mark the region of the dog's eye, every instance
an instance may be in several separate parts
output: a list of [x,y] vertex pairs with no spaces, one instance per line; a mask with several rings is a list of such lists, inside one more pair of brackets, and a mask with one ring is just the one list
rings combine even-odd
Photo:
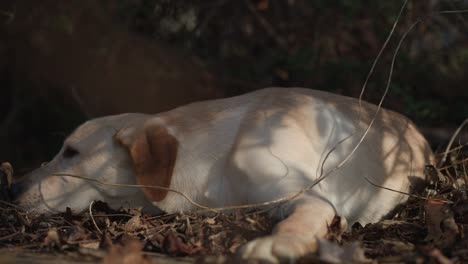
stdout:
[[68,146],[66,146],[62,154],[64,158],[71,158],[79,154],[78,150],[75,149],[75,148]]

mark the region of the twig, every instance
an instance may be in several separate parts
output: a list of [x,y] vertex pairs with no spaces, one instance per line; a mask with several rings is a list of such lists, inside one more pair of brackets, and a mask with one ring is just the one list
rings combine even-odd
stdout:
[[468,9],[464,10],[446,10],[434,12],[433,14],[430,15],[445,14],[453,14],[468,13]]
[[99,180],[86,177],[78,175],[69,174],[61,173],[53,173],[48,175],[53,176],[64,176],[77,178],[86,180],[94,182],[100,185],[115,187],[120,187],[141,188],[149,188],[158,189],[170,192],[173,192],[178,194],[182,196],[188,201],[195,206],[200,208],[209,210],[211,209],[210,207],[199,204],[194,201],[182,192],[172,189],[160,186],[147,185],[131,184],[129,184],[107,183]]
[[458,151],[464,148],[464,147],[468,147],[468,144],[463,144],[461,145],[460,145],[456,147],[452,148],[448,151],[446,151],[439,153],[435,154],[438,156],[444,155],[452,153],[456,151]]
[[63,176],[77,178],[89,181],[94,182],[100,185],[115,187],[143,188],[151,188],[163,190],[176,193],[180,195],[186,199],[190,203],[196,207],[203,210],[211,211],[215,212],[225,210],[240,209],[257,207],[270,205],[279,203],[294,199],[300,195],[308,189],[304,189],[296,193],[291,194],[272,201],[260,203],[247,204],[243,205],[230,206],[215,208],[203,205],[196,202],[182,192],[172,189],[160,186],[146,185],[131,184],[127,184],[107,183],[99,180],[77,175],[61,173],[53,173],[48,176]]
[[452,162],[452,164],[444,167],[439,168],[439,170],[446,170],[446,169],[455,167],[455,166],[467,163],[468,159],[468,158],[463,158],[465,159],[457,160],[456,162]]
[[[363,85],[359,97],[359,111],[358,115],[359,117],[357,123],[361,123],[362,109],[362,98],[367,87],[368,82],[373,73],[378,62],[380,58],[387,46],[390,40],[393,35],[397,25],[405,8],[407,4],[407,0],[405,0],[389,33],[385,42],[374,60]],[[327,175],[343,166],[355,152],[359,147],[362,143],[367,134],[374,122],[380,109],[389,88],[390,83],[388,83],[385,92],[382,96],[379,104],[375,114],[361,138],[357,145],[355,147],[340,164],[330,171]],[[350,138],[356,134],[356,130],[349,135],[338,142],[329,150],[324,159],[321,165],[321,170],[319,179],[323,177],[323,169],[327,159],[329,156],[337,147]],[[393,59],[388,82],[390,82],[393,70]],[[395,54],[398,52],[398,47]]]
[[96,217],[129,217],[129,218],[133,217],[132,215],[124,214],[97,214],[93,216]]
[[380,59],[380,58],[387,46],[394,32],[402,14],[407,4],[407,0],[405,0],[405,1],[399,11],[397,18],[393,24],[392,28],[389,33],[386,39],[379,52],[374,60],[370,70],[369,71],[361,90],[359,97],[360,107],[361,107],[362,98],[367,87],[367,85],[375,69],[376,65]]
[[16,236],[21,234],[23,232],[18,231],[12,234],[7,235],[2,237],[0,237],[0,241],[2,241],[10,239]]
[[386,187],[378,185],[372,182],[366,177],[363,178],[370,184],[375,187],[381,188],[389,191],[413,197],[424,200],[438,201],[442,203],[450,204],[454,203],[452,201],[439,199],[440,198],[429,198],[413,194],[405,192],[400,191]]
[[103,233],[98,226],[93,216],[92,211],[92,207],[94,203],[94,200],[90,203],[89,208],[89,214],[92,221],[95,227],[100,234],[103,235]]
[[180,213],[168,213],[160,215],[159,215],[148,217],[146,220],[150,221],[162,218],[166,218],[173,217],[179,214]]
[[[352,156],[357,150],[360,146],[366,137],[373,125],[376,120],[379,113],[382,105],[387,94],[389,90],[393,74],[396,57],[402,44],[409,32],[413,29],[415,25],[421,21],[417,21],[409,28],[401,38],[396,48],[392,58],[391,64],[386,86],[383,94],[378,104],[375,112],[373,117],[356,145],[346,157],[336,166],[319,179],[318,182],[322,181],[325,178],[333,172],[341,168]],[[401,16],[401,9],[397,20],[399,20]],[[346,139],[350,138],[352,136],[348,136]],[[338,143],[345,142],[343,140]],[[407,1],[406,0],[404,4],[405,6]]]
[[458,135],[462,130],[468,123],[468,118],[462,122],[462,123],[456,130],[452,136],[444,152],[444,156],[442,158],[439,162],[438,167],[442,166],[445,161],[446,161],[449,151],[451,148],[454,141]]
[[[391,78],[393,73],[394,65],[398,52],[403,42],[407,36],[417,24],[421,23],[425,20],[419,19],[411,25],[401,38],[398,44],[393,56],[386,88],[382,97],[378,105],[378,110],[377,108],[376,114],[380,108],[387,93],[391,82]],[[445,152],[444,157],[442,160],[445,161],[449,150],[456,136],[460,131],[464,125],[468,124],[468,120],[467,118],[457,130],[451,140]],[[468,12],[468,10],[455,10],[453,11],[441,11],[433,13],[431,16],[435,14],[442,14],[459,13]],[[403,194],[413,196],[407,193],[402,192],[394,190],[381,186],[380,187],[388,190],[397,192]],[[370,124],[365,134],[367,133],[370,126],[375,120],[375,115]],[[365,178],[371,185],[378,186],[372,183],[366,178]],[[422,199],[428,199],[426,198],[416,196]],[[361,138],[360,144],[364,138]],[[405,3],[406,5],[406,0]],[[439,166],[440,168],[440,163]]]
[[[375,68],[377,63],[391,38],[401,15],[407,3],[407,0],[405,1],[391,30],[387,38],[373,63],[364,83],[360,93],[359,98],[360,110],[361,108],[361,104],[363,95],[367,86],[369,80]],[[384,93],[378,106],[378,110],[380,107],[389,87],[393,70],[394,61],[398,51],[403,41],[411,30],[419,23],[423,22],[423,19],[419,19],[419,20],[413,23],[410,27],[404,34],[399,43],[393,57],[391,69],[386,89]],[[448,14],[457,14],[464,13],[468,12],[468,10],[446,10],[442,11],[435,12],[429,15],[429,17],[437,15]],[[445,153],[450,149],[448,147]],[[446,153],[444,157],[444,161],[446,157]],[[468,121],[467,118],[464,123]]]
[[463,179],[465,183],[465,187],[466,186],[468,185],[468,171],[465,163],[462,163],[463,171]]
[[24,212],[25,212],[28,211],[23,208],[8,202],[1,200],[0,199],[0,203],[2,203],[9,206],[13,207]]

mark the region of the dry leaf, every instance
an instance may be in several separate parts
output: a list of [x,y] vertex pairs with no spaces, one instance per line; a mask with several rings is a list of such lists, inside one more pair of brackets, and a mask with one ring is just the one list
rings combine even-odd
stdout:
[[202,249],[201,247],[197,246],[191,245],[188,243],[186,243],[179,237],[173,232],[172,232],[167,235],[167,236],[164,242],[164,247],[169,254],[174,255],[193,255],[201,251]]
[[92,249],[96,250],[99,249],[100,245],[100,242],[98,241],[90,241],[92,242],[87,242],[81,243],[79,244],[80,248]]
[[142,222],[139,214],[134,216],[125,224],[125,231],[128,232],[134,232],[138,230],[142,227]]
[[448,205],[439,200],[429,200],[425,203],[424,207],[426,219],[426,223],[428,230],[428,234],[425,240],[428,241],[433,241],[438,246],[442,248],[448,248],[452,246],[455,242],[460,232],[456,223],[453,217],[453,214]]
[[103,259],[103,264],[143,264],[147,264],[152,263],[147,256],[142,253],[143,245],[139,241],[135,240],[129,240],[126,244],[122,246],[118,245],[114,245],[110,246],[109,251]]
[[214,225],[216,223],[215,218],[207,218],[203,221],[206,222],[207,224]]
[[44,244],[49,246],[53,246],[55,245],[60,246],[60,238],[58,233],[57,230],[53,229],[52,229],[48,231],[47,235],[44,240]]

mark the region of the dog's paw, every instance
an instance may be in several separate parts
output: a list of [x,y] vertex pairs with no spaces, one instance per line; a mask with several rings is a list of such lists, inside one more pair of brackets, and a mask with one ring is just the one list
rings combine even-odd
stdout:
[[316,241],[313,239],[306,239],[299,237],[301,236],[293,235],[280,234],[259,238],[249,242],[239,250],[238,255],[239,258],[250,263],[294,263],[299,258],[316,250]]

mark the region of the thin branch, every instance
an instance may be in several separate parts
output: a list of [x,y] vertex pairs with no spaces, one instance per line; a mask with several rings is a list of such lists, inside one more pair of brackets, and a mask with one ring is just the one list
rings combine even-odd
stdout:
[[[352,156],[362,143],[375,120],[388,91],[393,71],[394,59],[392,62],[388,83],[385,91],[381,98],[380,102],[376,111],[373,118],[362,136],[360,140],[353,150],[347,155],[343,161],[330,171],[323,175],[323,168],[329,155],[341,144],[356,134],[356,130],[352,133],[346,137],[342,139],[329,150],[324,159],[321,166],[321,171],[320,176],[318,180],[320,181],[322,180],[333,172],[342,167],[347,161]],[[386,40],[383,45],[375,59],[371,68],[361,89],[361,92],[359,98],[359,111],[358,115],[359,117],[357,123],[361,123],[362,109],[362,97],[366,89],[369,80],[372,75],[379,60],[389,41],[393,35],[396,27],[407,4],[407,0],[405,0],[389,33]],[[398,45],[394,58],[395,58],[397,52],[398,52],[399,47]]]
[[439,202],[447,204],[452,204],[453,202],[448,200],[444,200],[437,198],[429,198],[405,192],[400,191],[386,187],[378,185],[372,182],[366,177],[363,178],[370,184],[375,187],[381,188],[389,191],[417,198],[423,200],[439,201]]
[[94,203],[94,201],[92,201],[89,206],[89,214],[92,221],[95,227],[100,234],[103,235],[103,233],[98,226],[93,216],[92,209],[92,207]]
[[407,0],[405,0],[405,1],[399,11],[397,18],[393,24],[392,28],[389,33],[386,39],[374,61],[370,69],[363,85],[359,97],[360,107],[361,105],[362,98],[367,87],[368,82],[373,73],[375,69],[376,65],[380,59],[380,58],[387,46],[390,40],[393,35],[397,25],[404,10],[407,4]]
[[468,9],[464,10],[446,10],[434,12],[432,15],[443,14],[453,14],[468,13]]
[[444,156],[442,158],[439,162],[438,167],[441,167],[446,160],[449,152],[455,139],[456,139],[458,135],[462,130],[468,123],[468,118],[462,122],[462,123],[456,130],[452,136],[444,152]]
[[1,237],[0,236],[0,241],[8,240],[14,238],[16,236],[21,234],[23,232],[18,231],[17,232]]
[[440,170],[446,170],[450,168],[454,168],[455,166],[467,163],[468,159],[468,158],[463,158],[465,159],[459,160],[456,162],[452,162],[452,164],[441,168],[438,169]]
[[[396,57],[403,42],[408,34],[420,21],[417,21],[409,28],[401,38],[396,48],[392,58],[391,64],[386,86],[383,94],[378,104],[375,112],[373,117],[356,145],[351,151],[340,163],[321,178],[317,181],[321,181],[333,172],[341,168],[352,156],[357,150],[360,146],[366,137],[376,120],[381,108],[385,98],[389,90],[393,74]],[[401,14],[401,12],[397,18],[399,21]],[[405,3],[406,5],[406,0]]]
[[77,175],[61,173],[53,173],[48,176],[70,177],[77,178],[93,182],[104,186],[117,187],[140,188],[149,188],[158,189],[179,194],[183,197],[190,203],[196,207],[203,210],[212,211],[216,212],[224,210],[241,209],[257,207],[270,205],[279,203],[293,199],[297,197],[307,190],[305,189],[300,191],[269,202],[257,203],[241,205],[230,206],[215,208],[203,205],[196,202],[182,192],[172,189],[160,186],[147,185],[131,184],[127,184],[107,183],[99,180]]
[[21,212],[26,212],[27,210],[21,207],[5,201],[1,200],[0,199],[0,203],[2,203],[8,206],[10,206],[16,208],[18,210],[23,211]]
[[439,153],[435,154],[438,156],[444,155],[452,153],[456,151],[458,151],[466,147],[468,147],[468,143],[464,143],[466,144],[462,144],[456,147],[452,148],[448,151],[446,151]]

